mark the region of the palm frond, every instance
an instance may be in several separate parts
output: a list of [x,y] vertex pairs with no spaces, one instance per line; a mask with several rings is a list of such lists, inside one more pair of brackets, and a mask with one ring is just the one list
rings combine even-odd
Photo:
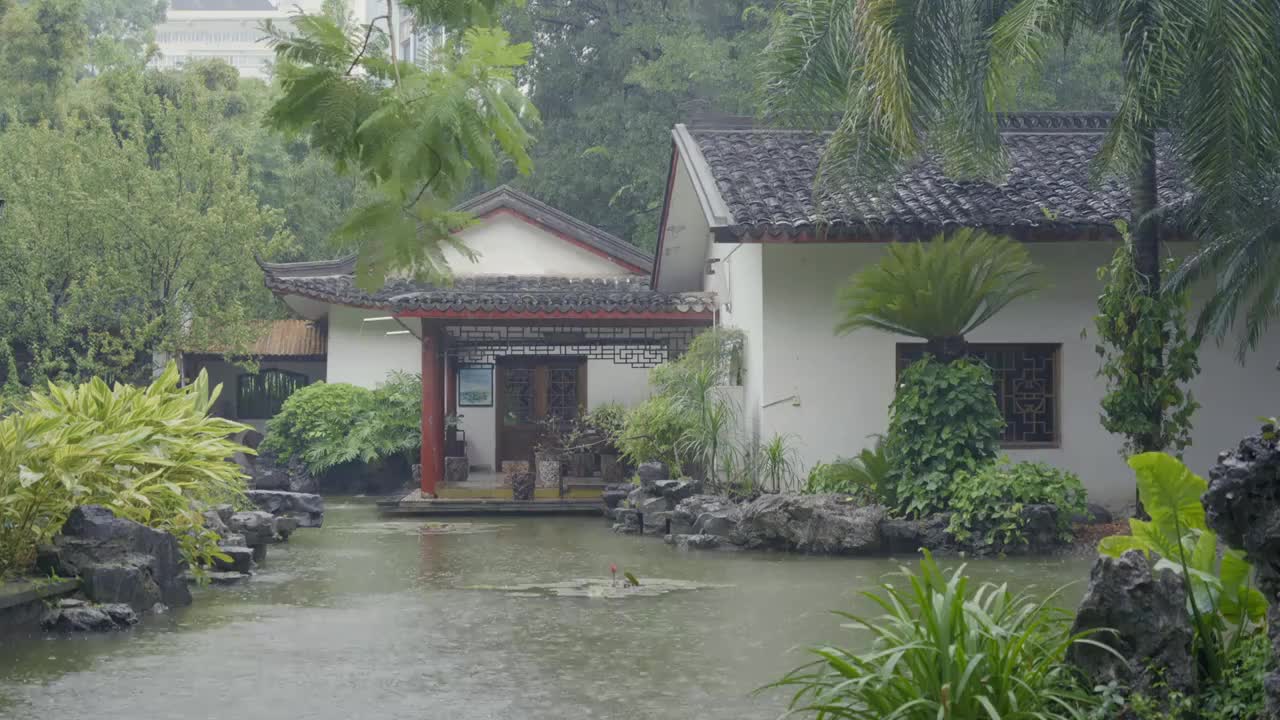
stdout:
[[961,337],[982,324],[1012,302],[1043,288],[1040,270],[1030,259],[1025,247],[1009,239],[969,229],[961,229],[948,236],[940,235],[927,243],[904,243],[890,245],[883,261],[856,274],[839,294],[838,303],[844,317],[835,330],[840,334],[868,328],[933,340]]

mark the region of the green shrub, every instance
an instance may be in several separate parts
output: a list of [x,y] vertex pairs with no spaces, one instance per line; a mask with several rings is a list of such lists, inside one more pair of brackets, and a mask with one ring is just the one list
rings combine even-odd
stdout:
[[868,631],[874,643],[868,651],[856,652],[831,645],[812,649],[819,659],[788,674],[774,686],[796,689],[789,705],[792,713],[811,714],[819,718],[893,718],[897,720],[988,720],[994,718],[1036,718],[1047,720],[1085,717],[1101,700],[1078,685],[1063,656],[1073,643],[1094,641],[1068,634],[1072,614],[1050,606],[1053,598],[1038,602],[1026,595],[1011,593],[1006,585],[984,584],[972,591],[963,567],[944,573],[926,551],[918,575],[906,573],[911,586],[905,590],[887,584],[881,592],[864,594],[886,612],[874,619],[837,612],[855,629]]
[[210,391],[204,372],[189,386],[179,387],[177,367],[171,362],[162,375],[148,387],[108,386],[98,378],[78,386],[55,384],[19,403],[14,414],[0,420],[0,576],[29,570],[36,546],[56,533],[74,506],[99,503],[120,516],[175,534],[188,561],[197,566],[219,552],[216,535],[204,528],[200,506],[241,500],[245,485],[238,466],[228,459],[243,448],[227,439],[247,426],[207,415],[222,387]]
[[895,397],[890,406],[890,419],[885,451],[896,460],[891,479],[899,510],[909,516],[918,517],[949,509],[954,479],[961,472],[973,472],[994,460],[999,455],[999,441],[1006,423],[995,401],[991,371],[983,364],[963,359],[944,364],[927,356],[902,371]]
[[366,449],[379,459],[400,455],[410,463],[415,462],[420,452],[422,437],[422,383],[420,374],[400,372],[391,372],[384,383],[375,388],[372,394],[372,403],[356,428],[354,442],[359,446]]
[[297,391],[286,400],[280,412],[267,423],[267,432],[259,450],[272,453],[284,460],[299,457],[312,474],[319,475],[339,465],[352,462],[369,463],[397,455],[412,456],[421,446],[421,413],[422,393],[420,377],[413,374],[392,372],[385,383],[373,390],[343,383],[315,383]]
[[1026,544],[1022,511],[1024,506],[1032,504],[1052,504],[1058,507],[1058,528],[1061,540],[1068,541],[1072,538],[1071,518],[1086,511],[1086,493],[1077,475],[1042,463],[1020,462],[1012,465],[1005,457],[1001,463],[989,464],[975,471],[962,471],[955,478],[952,489],[950,532],[961,542],[982,548],[989,547],[1001,548]]
[[1098,546],[1101,554],[1116,557],[1135,549],[1161,557],[1160,566],[1170,568],[1179,574],[1187,588],[1188,608],[1196,635],[1195,648],[1203,674],[1209,682],[1222,682],[1225,661],[1232,653],[1235,645],[1266,613],[1267,601],[1264,595],[1251,585],[1252,568],[1241,551],[1227,548],[1219,551],[1216,534],[1208,529],[1201,497],[1208,488],[1204,479],[1194,474],[1178,459],[1164,453],[1150,452],[1131,457],[1128,462],[1136,473],[1140,499],[1151,520],[1129,519],[1132,535],[1105,537]]
[[623,431],[618,441],[619,450],[631,463],[638,464],[656,460],[664,462],[674,470],[682,467],[680,448],[681,442],[691,431],[695,424],[693,416],[669,396],[657,395],[634,407],[627,413]]
[[319,474],[337,465],[355,460],[371,461],[375,456],[355,442],[353,432],[364,417],[372,411],[373,393],[368,389],[344,383],[317,382],[296,391],[287,399],[278,413],[267,422],[265,436],[259,448],[260,452],[274,454],[282,460],[300,458],[312,474]]
[[851,496],[866,504],[879,503],[889,505],[895,504],[891,479],[892,465],[886,453],[883,440],[879,440],[873,449],[864,449],[855,458],[840,458],[831,463],[819,463],[812,468],[802,492],[809,494],[838,494]]
[[[1223,676],[1220,681],[1211,681],[1194,695],[1169,690],[1161,682],[1150,695],[1137,694],[1124,697],[1122,692],[1115,692],[1119,697],[1110,700],[1110,706],[1117,711],[1108,713],[1105,717],[1131,717],[1135,720],[1261,720],[1266,717],[1265,677],[1275,669],[1275,663],[1266,634],[1259,630],[1241,637],[1226,657]],[[1127,707],[1129,712],[1121,715],[1118,711]]]

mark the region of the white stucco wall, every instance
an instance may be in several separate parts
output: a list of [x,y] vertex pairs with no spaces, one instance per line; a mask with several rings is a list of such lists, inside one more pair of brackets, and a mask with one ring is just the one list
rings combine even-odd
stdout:
[[744,368],[743,387],[741,391],[741,430],[747,437],[758,437],[761,432],[759,407],[770,400],[765,398],[765,346],[773,340],[764,329],[764,308],[765,294],[762,288],[764,246],[757,244],[712,244],[710,254],[715,261],[710,264],[711,274],[707,275],[703,290],[715,293],[719,307],[719,324],[740,329],[744,332],[743,364]]
[[505,212],[495,212],[457,234],[468,248],[478,256],[474,262],[453,248],[445,249],[445,255],[455,275],[550,275],[574,277],[600,277],[629,274],[627,269],[593,252],[578,246],[516,216]]
[[[761,247],[760,326],[753,326],[754,314],[743,305],[722,315],[725,324],[743,327],[749,335],[747,415],[757,415],[761,437],[791,434],[806,467],[839,455],[851,455],[874,441],[867,436],[885,431],[893,388],[896,341],[908,340],[865,330],[837,338],[832,331],[836,322],[835,293],[855,270],[880,258],[884,245],[802,244]],[[1093,337],[1081,338],[1081,330],[1090,329],[1100,287],[1096,269],[1110,259],[1114,245],[1075,243],[1031,245],[1032,256],[1048,269],[1053,287],[1010,307],[970,336],[973,342],[1041,342],[1061,344],[1061,444],[1059,448],[1010,451],[1012,458],[1045,461],[1078,473],[1095,500],[1118,507],[1132,500],[1132,475],[1118,453],[1120,441],[1103,430],[1098,419],[1104,384],[1095,376],[1098,364]],[[1203,406],[1196,414],[1194,444],[1185,455],[1190,466],[1199,473],[1205,473],[1217,452],[1256,428],[1258,415],[1273,414],[1280,403],[1280,385],[1273,364],[1280,355],[1280,335],[1274,334],[1243,368],[1234,361],[1232,348],[1206,344],[1201,353],[1203,373],[1192,389]],[[733,293],[752,294],[747,281],[734,276]],[[786,401],[761,409],[764,405],[796,394],[800,404]],[[748,245],[731,258],[736,262],[752,247]],[[752,367],[760,367],[762,377],[755,376]]]
[[363,322],[364,318],[386,317],[387,313],[336,306],[332,306],[329,313],[327,370],[327,382],[346,383],[372,388],[384,382],[391,371],[421,372],[421,345],[415,334],[421,334],[419,321],[409,318],[404,321],[413,330],[414,334],[387,335],[387,331],[401,331],[404,327],[393,321]]

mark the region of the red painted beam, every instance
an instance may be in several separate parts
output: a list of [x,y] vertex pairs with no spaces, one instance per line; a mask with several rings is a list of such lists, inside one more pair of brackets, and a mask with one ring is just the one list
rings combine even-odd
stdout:
[[714,310],[682,312],[677,311],[663,312],[585,311],[543,312],[517,311],[427,310],[408,310],[397,314],[398,317],[411,318],[465,320],[624,320],[682,322],[689,324],[704,324],[714,320]]
[[438,484],[443,480],[444,466],[444,404],[442,394],[442,373],[441,332],[439,327],[424,323],[422,338],[422,444],[420,457],[421,469],[421,489],[425,494],[435,497]]

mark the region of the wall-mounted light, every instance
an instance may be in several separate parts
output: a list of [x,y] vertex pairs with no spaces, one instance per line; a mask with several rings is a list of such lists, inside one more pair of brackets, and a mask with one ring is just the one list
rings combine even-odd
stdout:
[[361,322],[368,322],[391,321],[395,319],[395,318],[391,316],[383,316],[379,317],[363,318]]
[[389,336],[394,335],[405,335],[410,334],[410,330],[401,330],[387,331],[385,334]]

